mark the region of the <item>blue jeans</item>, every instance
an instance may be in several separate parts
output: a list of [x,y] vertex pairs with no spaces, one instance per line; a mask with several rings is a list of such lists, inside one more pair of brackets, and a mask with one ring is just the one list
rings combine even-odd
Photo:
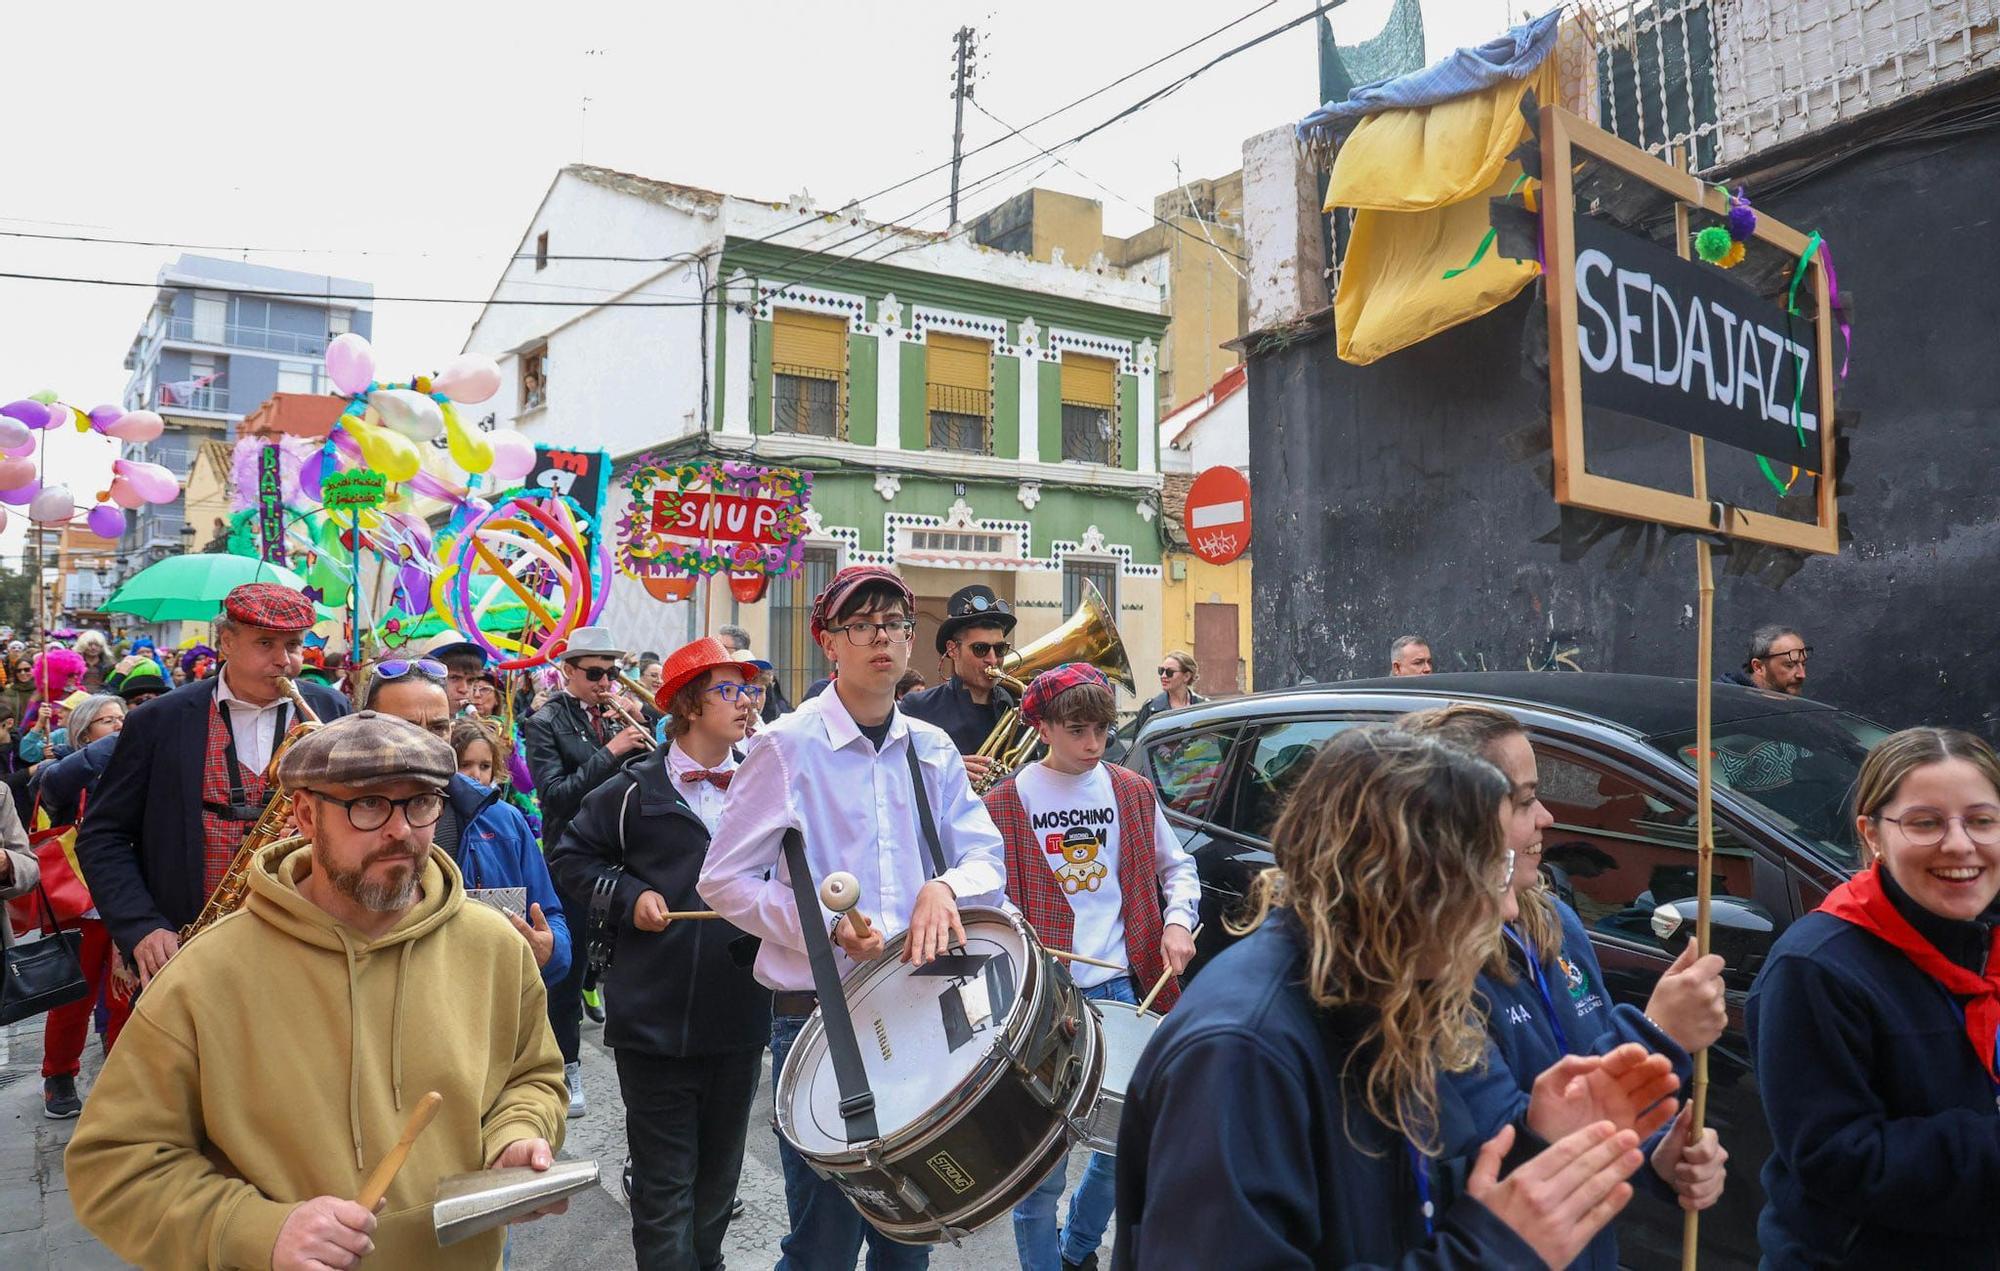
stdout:
[[[1115,1208],[1115,1156],[1092,1152],[1070,1202],[1067,1225],[1059,1232],[1056,1223],[1056,1209],[1066,1182],[1067,1159],[1059,1160],[1040,1186],[1014,1209],[1013,1218],[1018,1258],[1023,1271],[1061,1271],[1062,1262],[1081,1263],[1099,1248]],[[1086,999],[1111,1000],[1136,1005],[1138,1000],[1129,977],[1120,976],[1082,991]]]
[[[867,1271],[921,1271],[928,1267],[928,1247],[903,1245],[887,1238],[870,1225],[836,1185],[823,1178],[779,1135],[779,1152],[785,1183],[790,1229],[781,1242],[777,1271],[852,1271],[865,1239],[868,1248]],[[804,1024],[804,1018],[773,1016],[771,1037],[772,1075],[774,1087],[787,1055]]]

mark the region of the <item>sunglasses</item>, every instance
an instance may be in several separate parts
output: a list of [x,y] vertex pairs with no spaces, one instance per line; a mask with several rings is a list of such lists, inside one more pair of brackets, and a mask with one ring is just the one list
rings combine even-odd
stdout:
[[598,667],[573,667],[591,683],[596,683],[616,674],[616,668]]
[[1012,649],[1011,643],[1006,641],[997,642],[971,641],[967,646],[974,656],[983,658],[988,656],[1005,657]]
[[1171,665],[1158,668],[1158,676],[1163,679],[1172,677],[1180,673],[1180,667]]
[[447,678],[447,669],[441,662],[427,658],[385,660],[377,665],[376,674],[378,678],[387,680],[400,679],[414,671],[439,679]]

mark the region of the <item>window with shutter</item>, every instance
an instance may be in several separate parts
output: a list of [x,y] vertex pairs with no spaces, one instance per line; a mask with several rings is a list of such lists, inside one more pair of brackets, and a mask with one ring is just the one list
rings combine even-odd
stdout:
[[1062,459],[1068,461],[1113,465],[1118,463],[1116,364],[1111,360],[1066,352],[1061,363]]
[[991,346],[987,341],[932,331],[927,337],[927,400],[930,449],[990,454],[992,409],[991,372]]
[[845,437],[847,342],[847,321],[842,315],[779,309],[773,311],[773,432],[830,437]]

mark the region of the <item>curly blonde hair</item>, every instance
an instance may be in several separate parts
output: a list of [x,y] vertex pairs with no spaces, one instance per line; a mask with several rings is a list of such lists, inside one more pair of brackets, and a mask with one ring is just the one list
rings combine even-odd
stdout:
[[1498,885],[1504,850],[1498,810],[1509,783],[1491,763],[1448,745],[1382,726],[1348,729],[1325,745],[1287,801],[1271,838],[1277,864],[1254,880],[1248,915],[1230,928],[1244,934],[1282,907],[1297,922],[1306,954],[1305,988],[1321,1008],[1362,1006],[1374,1015],[1346,1066],[1367,1065],[1361,1086],[1368,1112],[1427,1153],[1439,1150],[1437,1082],[1440,1074],[1472,1068],[1483,1052],[1487,1032],[1474,1002],[1476,974],[1498,940]]
[[[1518,718],[1495,707],[1477,703],[1454,703],[1401,716],[1395,723],[1399,729],[1421,736],[1428,736],[1488,760],[1495,760],[1492,748],[1507,737],[1527,734]],[[1519,915],[1513,925],[1545,965],[1553,966],[1563,946],[1563,932],[1547,880],[1539,876],[1539,860],[1517,860],[1517,868],[1536,870],[1537,882],[1517,893]],[[1516,976],[1504,944],[1498,944],[1484,970],[1505,983],[1514,983]]]

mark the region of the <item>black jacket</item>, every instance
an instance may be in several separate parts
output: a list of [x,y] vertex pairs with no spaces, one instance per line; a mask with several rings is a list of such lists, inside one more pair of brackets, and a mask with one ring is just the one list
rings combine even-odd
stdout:
[[569,821],[576,816],[586,796],[612,775],[624,761],[599,742],[583,703],[565,693],[553,697],[521,725],[525,755],[542,811],[544,848],[551,848],[559,841]]
[[[1190,1268],[1539,1268],[1544,1264],[1522,1240],[1478,1201],[1462,1194],[1463,1161],[1439,1163],[1429,1183],[1436,1207],[1435,1237],[1426,1238],[1416,1177],[1405,1142],[1367,1112],[1348,1064],[1369,1022],[1359,1011],[1328,1012],[1315,1008],[1304,986],[1304,956],[1293,921],[1281,911],[1214,959],[1194,980],[1144,1050],[1130,1083],[1117,1149],[1115,1268],[1119,1271]],[[1446,1087],[1439,1090],[1445,1142],[1461,1134],[1467,1112]]]
[[[1152,715],[1161,711],[1172,709],[1168,695],[1163,691],[1145,703],[1138,712],[1133,725],[1134,738]],[[1209,699],[1190,692],[1190,706],[1203,703]]]
[[[201,824],[202,773],[208,741],[208,718],[220,678],[210,677],[181,687],[132,709],[79,829],[75,850],[91,894],[117,945],[128,952],[155,929],[177,930],[197,917],[207,898],[203,865],[205,845]],[[323,722],[348,714],[348,699],[326,688],[301,681],[298,689]],[[287,713],[286,727],[298,722]]]
[[1016,705],[1012,694],[1003,686],[995,685],[985,706],[975,703],[963,681],[955,675],[939,685],[906,695],[898,707],[910,717],[934,724],[948,732],[961,755],[977,752],[1005,713]]
[[766,694],[760,716],[763,722],[768,723],[774,722],[782,715],[791,712],[795,707],[785,698],[782,685],[774,678]]
[[695,885],[709,845],[709,830],[677,790],[663,756],[652,752],[635,755],[588,795],[548,860],[562,890],[580,899],[591,895],[601,878],[613,884],[606,927],[615,934],[614,956],[606,975],[606,994],[614,1004],[605,1025],[605,1044],[663,1056],[686,1057],[755,1048],[769,1043],[771,1022],[771,993],[755,981],[747,961],[732,957],[731,944],[747,938],[734,926],[720,919],[671,921],[663,932],[643,932],[631,924],[634,905],[646,890],[658,891],[670,910],[702,910]]

